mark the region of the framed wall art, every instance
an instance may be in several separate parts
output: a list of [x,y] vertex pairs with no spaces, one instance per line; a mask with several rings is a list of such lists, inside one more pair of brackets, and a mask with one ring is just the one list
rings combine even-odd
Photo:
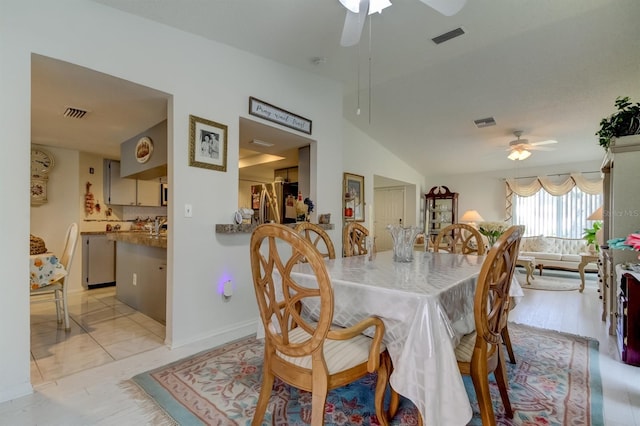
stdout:
[[343,212],[345,220],[350,220],[359,222],[363,222],[365,221],[364,178],[363,176],[348,173],[344,173],[343,178],[343,198],[344,212]]
[[191,166],[226,172],[227,164],[227,126],[210,120],[190,115],[189,149],[189,165]]

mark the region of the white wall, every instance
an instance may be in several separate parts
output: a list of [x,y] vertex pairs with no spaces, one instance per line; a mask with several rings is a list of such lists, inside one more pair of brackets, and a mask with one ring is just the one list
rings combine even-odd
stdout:
[[[248,96],[254,96],[313,120],[315,145],[311,154],[318,159],[311,171],[311,197],[323,212],[330,212],[336,218],[341,217],[342,143],[342,97],[340,84],[308,74],[85,0],[67,0],[55,2],[4,0],[0,4],[1,124],[4,153],[0,160],[0,188],[5,208],[1,209],[3,255],[0,260],[5,288],[0,303],[0,344],[4,349],[0,372],[0,401],[29,392],[29,296],[26,281],[29,226],[30,56],[34,53],[70,62],[169,93],[173,96],[168,113],[170,209],[168,295],[167,344],[175,346],[209,336],[219,336],[221,341],[232,339],[256,330],[258,316],[249,268],[248,235],[215,235],[215,223],[228,223],[238,204],[238,118],[247,116]],[[188,166],[189,113],[228,125],[228,169],[226,173]],[[232,278],[235,295],[226,303],[218,293],[218,284]],[[193,205],[193,218],[184,218],[184,204]],[[338,240],[341,231],[338,226],[331,236]]]
[[[30,232],[44,240],[48,250],[54,253],[62,254],[67,229],[70,224],[74,222],[78,223],[79,227],[82,225],[79,207],[80,194],[80,187],[78,170],[79,164],[79,155],[78,151],[39,145],[44,149],[51,153],[54,159],[54,166],[50,173],[47,186],[48,202],[42,205],[30,207]],[[69,276],[69,292],[82,290],[81,281],[81,245],[79,239]]]
[[[420,224],[420,207],[421,203],[417,202],[421,197],[424,190],[424,177],[420,173],[403,162],[394,154],[351,124],[345,121],[343,125],[343,137],[345,142],[343,146],[344,172],[365,176],[365,225],[369,229],[374,229],[371,219],[373,209],[374,191],[374,175],[380,176],[404,182],[412,185],[406,185],[405,188],[414,188],[413,194],[407,190],[406,197],[406,225]],[[343,218],[341,214],[337,218]]]

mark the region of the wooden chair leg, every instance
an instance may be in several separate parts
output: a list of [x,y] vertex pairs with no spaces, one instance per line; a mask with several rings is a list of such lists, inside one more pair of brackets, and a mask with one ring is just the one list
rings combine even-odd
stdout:
[[513,411],[510,402],[508,394],[508,379],[506,375],[506,369],[505,362],[503,356],[501,351],[498,355],[498,365],[494,371],[494,375],[499,389],[505,412],[508,418],[513,418]]
[[263,376],[262,385],[256,407],[252,421],[252,426],[262,426],[266,410],[272,391],[275,376],[268,370],[268,365],[267,367],[266,362],[263,369]]
[[488,377],[488,371],[486,363],[478,363],[474,366],[472,366],[471,372],[471,376],[478,402],[482,423],[483,426],[496,426],[495,417],[489,388]]
[[325,406],[327,394],[328,393],[327,382],[321,383],[316,383],[314,379],[314,386],[312,392],[312,402],[311,425],[314,426],[323,426],[324,424]]
[[380,365],[378,372],[378,376],[377,380],[374,400],[375,402],[376,415],[379,423],[383,426],[388,426],[390,418],[384,410],[384,399],[387,386],[389,384],[389,380],[391,365],[391,361],[387,351],[385,351],[381,356]]
[[502,338],[507,350],[509,356],[509,360],[511,364],[516,364],[516,360],[515,356],[510,339],[510,336],[508,330],[508,326],[505,326],[502,331]]

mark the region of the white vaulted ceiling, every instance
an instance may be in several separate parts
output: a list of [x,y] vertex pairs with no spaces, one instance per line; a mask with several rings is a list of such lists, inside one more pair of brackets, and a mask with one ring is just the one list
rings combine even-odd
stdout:
[[[601,118],[613,112],[615,97],[625,94],[640,102],[640,0],[468,0],[461,12],[451,17],[442,16],[417,0],[392,0],[392,6],[371,17],[371,50],[367,26],[359,47],[340,47],[340,37],[346,11],[337,0],[94,0],[100,3],[236,47],[285,64],[343,82],[344,86],[344,117],[416,169],[428,175],[458,171],[470,172],[513,168],[505,150],[515,130],[524,130],[523,137],[530,140],[556,139],[555,152],[536,151],[525,163],[530,166],[600,159],[603,153],[594,134]],[[431,38],[461,26],[466,34],[440,45],[433,44]],[[495,117],[497,126],[477,129],[472,120]],[[369,89],[369,51],[371,55],[371,85]],[[361,114],[356,115],[359,93]],[[359,92],[357,74],[359,60],[360,64]]]

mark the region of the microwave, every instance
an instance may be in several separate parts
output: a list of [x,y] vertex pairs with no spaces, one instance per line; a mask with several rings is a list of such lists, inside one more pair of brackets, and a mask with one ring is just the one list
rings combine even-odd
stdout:
[[166,183],[162,183],[161,186],[161,205],[163,206],[167,206],[168,204],[168,184]]

